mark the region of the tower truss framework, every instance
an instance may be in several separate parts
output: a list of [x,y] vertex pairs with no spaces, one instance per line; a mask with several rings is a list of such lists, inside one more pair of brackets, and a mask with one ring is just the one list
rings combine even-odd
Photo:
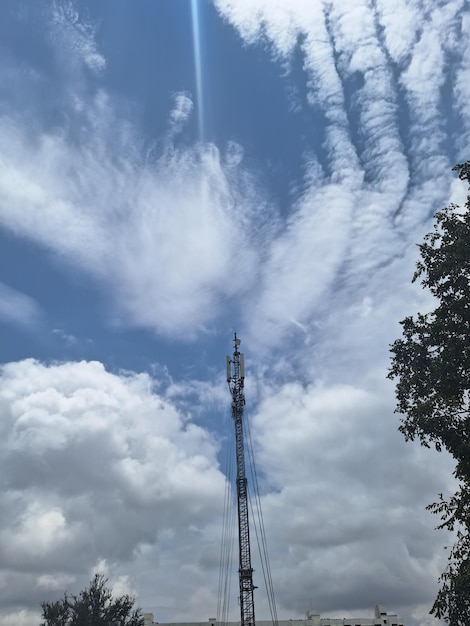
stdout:
[[240,339],[234,333],[234,349],[232,358],[227,355],[227,381],[232,398],[231,412],[235,430],[235,441],[237,474],[236,479],[239,541],[239,581],[241,626],[255,626],[254,597],[253,570],[251,563],[251,555],[249,521],[248,500],[248,483],[246,475],[243,424],[243,417],[245,404],[244,389],[245,372],[244,367],[244,355],[239,352]]

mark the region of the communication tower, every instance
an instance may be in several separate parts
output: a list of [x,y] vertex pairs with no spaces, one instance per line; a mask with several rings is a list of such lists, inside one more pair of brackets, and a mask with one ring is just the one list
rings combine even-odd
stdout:
[[231,412],[235,428],[235,440],[237,475],[236,480],[238,515],[239,545],[239,578],[241,626],[255,626],[254,599],[253,570],[251,563],[251,555],[249,525],[248,498],[248,485],[245,467],[245,456],[243,426],[243,416],[245,403],[244,390],[244,355],[239,350],[240,341],[235,332],[233,341],[234,345],[233,358],[227,357],[226,363],[227,371],[227,380],[232,398]]

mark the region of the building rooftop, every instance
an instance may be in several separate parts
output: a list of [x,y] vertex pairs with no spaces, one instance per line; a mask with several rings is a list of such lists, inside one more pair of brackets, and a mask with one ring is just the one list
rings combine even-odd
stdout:
[[[382,605],[376,605],[373,617],[355,617],[335,618],[323,617],[314,609],[310,609],[306,614],[305,619],[300,619],[278,620],[278,626],[404,626],[404,623],[397,614],[391,614],[387,613]],[[239,626],[239,622],[228,622],[224,624],[217,622],[216,618],[210,618],[205,622],[189,622],[169,623],[155,622],[153,613],[146,613],[144,616],[144,626],[152,626],[157,623],[160,626]],[[256,626],[272,626],[272,622],[265,620],[256,620]]]

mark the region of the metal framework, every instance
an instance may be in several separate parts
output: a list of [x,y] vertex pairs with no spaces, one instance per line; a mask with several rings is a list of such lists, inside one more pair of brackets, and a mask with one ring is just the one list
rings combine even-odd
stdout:
[[235,436],[237,475],[236,481],[238,510],[239,546],[239,578],[241,626],[255,626],[254,603],[253,569],[251,565],[251,556],[249,526],[248,499],[248,490],[245,466],[245,457],[243,427],[243,416],[245,403],[244,390],[244,355],[238,349],[240,342],[235,332],[233,341],[234,345],[233,359],[227,356],[227,380],[232,397],[232,416],[235,428]]

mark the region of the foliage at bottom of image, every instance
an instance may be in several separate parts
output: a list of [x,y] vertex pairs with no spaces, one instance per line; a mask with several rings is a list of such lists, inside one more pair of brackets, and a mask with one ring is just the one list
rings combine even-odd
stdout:
[[[389,378],[398,379],[396,384],[397,412],[402,415],[400,430],[408,441],[417,439],[423,446],[449,451],[455,461],[454,475],[460,485],[457,492],[447,499],[441,493],[438,501],[426,507],[441,518],[439,527],[455,533],[455,542],[449,551],[448,566],[440,578],[441,587],[430,613],[454,626],[470,626],[470,197],[469,193],[464,208],[453,204],[435,214],[434,231],[428,234],[419,246],[421,256],[412,281],[420,280],[422,286],[434,296],[436,308],[429,312],[406,317],[401,323],[404,334],[391,345],[392,361]],[[470,161],[455,166],[459,178],[470,185]]]
[[106,586],[108,581],[102,575],[96,574],[88,587],[77,595],[70,595],[66,592],[61,600],[54,602],[45,602],[41,603],[42,611],[42,621],[40,626],[143,626],[144,620],[141,610],[134,608],[135,598],[127,594],[114,598],[112,590]]

